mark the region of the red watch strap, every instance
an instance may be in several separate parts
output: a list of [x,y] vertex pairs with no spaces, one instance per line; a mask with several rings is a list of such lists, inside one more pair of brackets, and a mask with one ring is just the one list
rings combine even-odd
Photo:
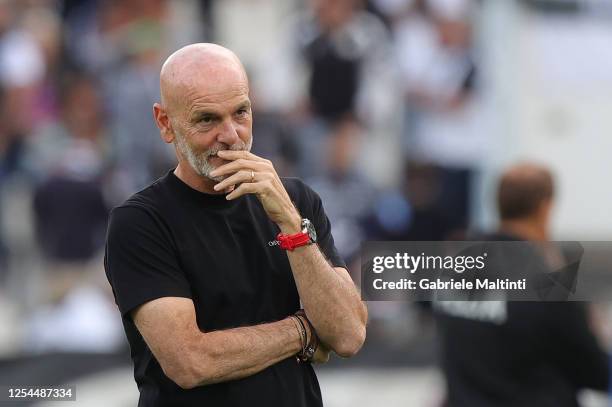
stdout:
[[288,235],[280,233],[277,235],[277,239],[281,248],[287,250],[291,251],[298,247],[306,245],[310,243],[310,237],[307,233],[301,232],[296,234]]

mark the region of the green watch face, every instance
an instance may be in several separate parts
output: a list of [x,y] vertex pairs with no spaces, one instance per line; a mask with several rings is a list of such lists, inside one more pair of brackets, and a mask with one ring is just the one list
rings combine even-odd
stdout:
[[303,232],[308,234],[312,243],[316,243],[317,240],[317,236],[316,231],[313,224],[308,219],[304,218],[303,220],[302,218],[302,224],[301,224]]

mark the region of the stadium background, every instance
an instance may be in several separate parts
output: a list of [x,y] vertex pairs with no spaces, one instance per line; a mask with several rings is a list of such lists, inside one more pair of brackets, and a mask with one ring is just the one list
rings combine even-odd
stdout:
[[[106,216],[109,208],[170,169],[174,158],[172,149],[161,142],[151,116],[151,104],[158,99],[158,75],[161,62],[171,51],[190,42],[214,41],[233,49],[243,61],[251,79],[255,121],[254,151],[274,160],[281,175],[300,175],[322,195],[340,250],[358,281],[358,242],[368,239],[405,239],[432,240],[462,237],[466,231],[495,228],[494,185],[502,168],[524,159],[546,164],[555,174],[558,190],[553,225],[554,239],[610,240],[612,189],[607,186],[612,145],[612,3],[606,0],[527,1],[395,0],[352,1],[210,0],[0,0],[0,384],[76,384],[78,406],[134,406],[137,395],[123,333],[101,263]],[[368,339],[362,352],[350,361],[337,360],[317,369],[327,406],[437,406],[443,400],[444,382],[438,367],[435,328],[427,312],[409,303],[371,303]],[[607,305],[600,304],[602,340],[611,344],[612,330]],[[607,405],[604,396],[587,393],[582,397],[586,406]],[[321,25],[338,34],[331,41],[318,35]]]

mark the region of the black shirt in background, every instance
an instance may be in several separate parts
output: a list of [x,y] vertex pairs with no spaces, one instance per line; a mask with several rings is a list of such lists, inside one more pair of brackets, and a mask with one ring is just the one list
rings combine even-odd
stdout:
[[[183,406],[322,406],[318,382],[311,365],[299,363],[292,357],[275,364],[254,375],[242,379],[183,390],[166,376],[132,321],[129,313],[143,303],[165,296],[193,298],[199,328],[204,332],[278,321],[296,312],[300,307],[300,301],[286,253],[277,246],[269,244],[280,230],[269,218],[255,195],[247,195],[229,202],[224,195],[203,194],[189,187],[170,172],[111,212],[109,225],[105,261],[105,269],[121,313],[135,368],[135,378],[140,391],[139,407],[166,406],[176,407]],[[283,183],[301,215],[314,223],[319,237],[318,245],[334,267],[345,267],[334,246],[329,223],[317,194],[297,179],[284,179]]]
[[[608,358],[597,342],[588,324],[587,304],[578,302],[503,302],[496,304],[484,301],[485,306],[501,306],[505,311],[505,317],[501,319],[472,318],[452,315],[435,305],[442,346],[442,363],[448,386],[447,407],[467,407],[489,406],[514,407],[553,407],[578,406],[577,391],[583,387],[607,391],[609,373]],[[494,235],[482,240],[497,241],[518,239],[507,235]]]

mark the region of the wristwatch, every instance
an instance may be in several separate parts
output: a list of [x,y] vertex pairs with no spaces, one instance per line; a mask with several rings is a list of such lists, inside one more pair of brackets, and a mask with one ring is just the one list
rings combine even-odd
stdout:
[[313,224],[308,219],[304,218],[301,221],[301,232],[294,234],[285,234],[279,233],[276,238],[279,243],[279,246],[283,249],[291,251],[298,247],[315,243],[317,241],[317,237],[315,229]]

